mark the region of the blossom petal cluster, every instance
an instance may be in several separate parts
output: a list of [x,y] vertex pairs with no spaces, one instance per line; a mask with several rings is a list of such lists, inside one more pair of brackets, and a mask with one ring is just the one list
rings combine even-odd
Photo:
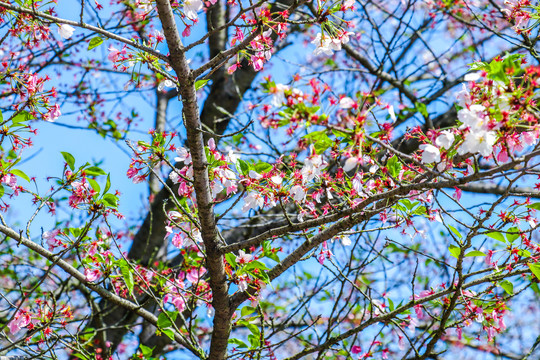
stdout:
[[466,130],[464,137],[464,141],[457,150],[459,155],[463,155],[467,153],[477,154],[478,153],[486,157],[492,154],[494,145],[497,140],[496,132],[489,128],[488,119],[484,106],[476,104],[474,104],[462,109],[458,113],[458,119],[462,124],[459,129]]
[[335,37],[322,33],[318,33],[315,38],[311,43],[317,46],[313,53],[315,56],[322,55],[331,56],[334,52],[341,50],[343,44],[349,43],[349,37],[355,33],[351,32],[340,31]]

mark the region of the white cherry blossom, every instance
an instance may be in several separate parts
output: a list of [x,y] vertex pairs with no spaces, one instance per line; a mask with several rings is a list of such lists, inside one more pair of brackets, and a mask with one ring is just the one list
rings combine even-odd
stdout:
[[249,262],[252,260],[253,256],[249,254],[246,254],[243,250],[239,250],[238,254],[239,254],[236,258],[237,263],[242,264],[244,264]]
[[388,106],[388,109],[387,109],[391,119],[395,122],[397,118],[396,117],[395,110],[394,112],[394,107],[392,105]]
[[357,157],[351,157],[346,160],[344,165],[343,168],[344,171],[347,172],[352,170],[356,167],[359,162],[359,158]]
[[231,163],[236,164],[237,160],[239,159],[239,155],[235,153],[233,149],[229,146],[225,148],[225,151],[227,151],[226,160],[226,161]]
[[262,178],[263,176],[255,171],[254,170],[250,170],[249,173],[249,177],[253,179],[258,180]]
[[176,149],[176,153],[179,155],[173,159],[177,162],[184,162],[186,165],[191,163],[191,155],[188,150],[183,147],[181,147]]
[[273,93],[272,101],[271,101],[273,106],[278,107],[287,101],[286,100],[285,91],[289,91],[290,87],[286,85],[282,84],[276,84],[274,88],[271,89],[272,95]]
[[479,72],[471,72],[473,73],[469,73],[464,76],[464,80],[467,81],[476,81],[481,78],[481,73]]
[[361,196],[365,196],[365,194],[363,191],[364,186],[363,185],[362,181],[362,177],[357,173],[352,182],[353,188],[356,192],[357,194]]
[[198,17],[198,11],[200,11],[203,7],[203,1],[199,0],[185,0],[183,6],[183,11],[187,18],[191,20],[196,20]]
[[332,38],[330,36],[318,33],[315,38],[311,43],[318,47],[314,50],[314,55],[317,56],[323,54],[323,55],[332,56],[333,52],[341,49],[341,43],[338,41],[336,41]]
[[247,281],[246,282],[247,276],[245,275],[241,275],[239,276],[238,277],[238,285],[239,291],[243,292],[247,290],[248,286]]
[[277,175],[273,176],[269,179],[276,185],[281,185],[281,184],[283,180],[283,178],[281,176]]
[[455,139],[455,138],[454,134],[450,131],[448,130],[444,130],[446,131],[442,131],[440,135],[436,138],[435,143],[436,145],[445,149],[449,149],[452,145]]
[[418,147],[422,150],[423,150],[421,162],[425,164],[428,163],[438,162],[441,160],[440,156],[440,152],[438,148],[430,144],[423,144]]
[[339,107],[343,109],[349,109],[353,107],[356,103],[352,98],[348,97],[344,97],[340,99],[339,103]]
[[75,30],[75,28],[71,26],[66,24],[63,24],[59,26],[58,32],[61,37],[65,39],[67,39],[71,38]]
[[487,131],[479,129],[470,132],[465,136],[465,140],[458,149],[458,154],[463,155],[467,153],[479,153],[483,156],[487,156],[491,155],[493,151],[493,147],[497,139],[496,132],[492,131]]
[[462,84],[462,90],[457,93],[456,95],[456,99],[459,106],[465,108],[467,103],[470,101],[470,95],[465,84]]
[[481,105],[474,104],[467,108],[459,110],[458,115],[458,120],[463,124],[458,128],[463,129],[468,127],[472,129],[471,130],[483,128],[484,124],[484,115],[485,107]]
[[217,179],[216,179],[212,182],[211,189],[211,194],[214,199],[216,198],[219,193],[223,190],[224,190],[224,187],[221,182]]
[[260,207],[264,206],[264,200],[260,193],[255,191],[250,191],[246,197],[244,199],[244,204],[242,208],[242,212],[247,212],[251,209],[256,209]]
[[349,246],[353,243],[352,242],[349,236],[347,235],[342,235],[341,237],[341,241],[343,246]]
[[169,175],[169,179],[174,183],[172,184],[177,184],[180,180],[180,176],[176,171],[172,171]]
[[321,174],[321,170],[327,165],[324,161],[320,155],[314,155],[304,160],[304,165],[301,171],[303,182],[304,184],[316,178],[318,179]]
[[298,202],[302,202],[305,198],[306,194],[306,192],[303,187],[299,185],[294,185],[296,186],[291,187],[290,191],[289,191],[294,200]]
[[338,51],[342,49],[342,44],[345,44],[349,42],[349,36],[354,35],[354,33],[350,32],[340,32],[336,37],[332,37],[326,34],[318,33],[315,38],[311,43],[317,46],[314,52],[315,56],[323,54],[328,56],[332,55],[334,51]]

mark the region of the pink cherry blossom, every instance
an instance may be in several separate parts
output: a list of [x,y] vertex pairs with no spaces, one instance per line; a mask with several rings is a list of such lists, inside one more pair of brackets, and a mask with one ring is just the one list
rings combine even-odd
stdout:
[[101,271],[98,269],[92,269],[86,268],[85,271],[85,276],[87,281],[90,282],[94,282],[99,279],[102,275]]
[[201,277],[206,273],[206,269],[202,266],[198,268],[193,268],[189,270],[186,274],[186,279],[192,283],[194,284],[198,282]]
[[27,327],[31,322],[31,318],[30,314],[26,311],[22,310],[19,310],[13,319],[8,325],[11,334],[15,334],[23,328]]

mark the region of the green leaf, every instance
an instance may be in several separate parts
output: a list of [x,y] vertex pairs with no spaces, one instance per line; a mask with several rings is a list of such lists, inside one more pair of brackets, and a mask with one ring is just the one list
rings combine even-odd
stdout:
[[228,343],[231,344],[235,345],[239,348],[248,348],[248,345],[246,344],[242,341],[238,339],[234,338],[230,339],[229,338]]
[[415,105],[415,109],[419,112],[425,117],[427,118],[429,115],[428,110],[427,112],[427,107],[424,103],[416,102]]
[[243,317],[249,314],[251,314],[255,312],[255,308],[250,306],[244,306],[241,310],[241,317]]
[[126,260],[122,259],[117,263],[120,267],[122,275],[124,279],[124,281],[128,289],[130,294],[133,295],[134,282],[133,273]]
[[92,166],[85,169],[84,168],[85,173],[89,176],[93,176],[106,175],[107,173],[103,170],[100,168],[96,166]]
[[91,50],[103,44],[103,42],[104,42],[102,38],[98,36],[97,36],[93,38],[89,41],[88,50]]
[[271,251],[269,251],[265,253],[265,256],[279,263],[280,261],[280,260],[277,254]]
[[508,280],[505,280],[498,284],[510,295],[512,295],[514,294],[513,289],[513,283]]
[[522,249],[518,250],[518,255],[521,257],[531,257],[531,255],[530,251],[526,250],[520,250]]
[[327,135],[323,133],[323,135],[315,142],[314,143],[314,147],[315,151],[317,154],[321,154],[325,152],[326,150],[334,144],[334,141],[330,139]]
[[106,194],[103,196],[103,200],[108,206],[116,208],[118,205],[118,197],[112,194]]
[[74,351],[72,355],[80,359],[85,360],[89,360],[90,358],[80,353],[75,352]]
[[262,280],[267,284],[271,284],[271,282],[270,277],[269,277],[267,272],[265,271],[263,271],[256,274],[253,274],[257,277]]
[[175,340],[174,336],[174,332],[172,328],[167,328],[163,329],[160,329],[163,334],[164,334],[172,340],[174,341]]
[[231,266],[236,267],[237,265],[236,261],[236,257],[235,255],[231,253],[228,253],[226,254],[225,255],[226,260]]
[[165,329],[170,327],[174,324],[170,320],[175,321],[178,315],[178,311],[165,311],[161,313],[160,313],[158,317],[157,326],[161,329]]
[[255,269],[264,270],[269,270],[269,268],[263,263],[259,261],[255,260],[247,264],[246,267],[247,270]]
[[528,266],[533,274],[535,275],[538,280],[540,280],[540,264],[536,264],[529,263]]
[[527,205],[527,208],[538,210],[540,210],[540,202],[536,202],[538,203],[532,203],[534,204]]
[[244,136],[245,135],[241,133],[237,133],[239,134],[236,134],[232,136],[232,141],[233,139],[234,144],[238,146],[239,145],[241,141]]
[[195,89],[196,91],[200,89],[206,85],[209,81],[209,79],[205,79],[207,80],[197,80],[195,83]]
[[539,288],[538,283],[534,282],[532,284],[531,282],[531,287],[536,294],[540,295],[540,286]]
[[347,133],[336,129],[332,129],[332,133],[337,137],[341,137],[345,139],[350,139],[351,137],[351,135]]
[[466,253],[465,257],[473,257],[482,256],[486,256],[486,254],[482,252],[477,250],[474,250],[467,253]]
[[244,161],[245,160],[239,159],[237,161],[237,168],[243,175],[247,175],[249,171],[249,164]]
[[448,225],[448,227],[458,238],[462,238],[462,236],[456,228],[451,225]]
[[260,346],[260,342],[259,338],[253,335],[249,335],[248,338],[249,341],[251,346],[250,347],[251,349],[255,349],[259,347]]
[[0,122],[3,122],[3,115],[1,109],[0,112]]
[[260,337],[260,332],[259,328],[255,324],[249,323],[247,323],[246,326],[250,331],[250,332],[258,338]]
[[456,258],[458,258],[461,252],[461,251],[460,247],[453,245],[452,244],[449,248],[451,255],[452,256]]
[[82,231],[82,229],[76,228],[69,228],[70,233],[76,238],[77,238],[81,235]]
[[491,232],[484,234],[487,236],[501,242],[506,243],[506,242],[505,238],[503,234],[499,232]]
[[470,70],[472,71],[483,70],[487,68],[488,64],[485,62],[474,62],[476,63],[468,64],[470,66]]
[[147,357],[151,357],[154,349],[156,347],[153,347],[151,348],[142,344],[140,344],[140,349],[143,355],[143,356]]
[[307,134],[302,138],[304,138],[315,145],[315,149],[317,154],[319,154],[325,151],[328,147],[332,146],[333,142],[326,134],[327,133],[323,130],[321,131],[315,131]]
[[90,178],[87,178],[87,180],[91,186],[94,191],[98,194],[100,193],[100,187],[98,183],[94,180]]
[[391,176],[395,178],[398,177],[400,172],[402,168],[402,165],[396,155],[393,155],[387,162],[387,167]]
[[269,164],[265,162],[259,161],[261,162],[256,163],[254,167],[254,170],[260,174],[262,174],[272,170],[272,165]]
[[105,194],[106,194],[108,190],[109,190],[111,185],[110,180],[110,174],[107,174],[107,178],[105,188],[103,192]]
[[18,169],[11,169],[10,172],[11,173],[14,175],[16,175],[22,178],[28,182],[30,182],[30,178],[22,171]]
[[393,302],[389,297],[388,299],[389,305],[389,309],[390,311],[394,311],[395,307],[395,306]]
[[75,167],[75,159],[70,153],[66,152],[61,152],[62,155],[65,161],[68,165],[71,170],[74,171]]
[[26,111],[22,111],[19,113],[14,117],[10,120],[14,123],[12,124],[16,124],[33,119],[35,118],[28,112]]
[[518,228],[516,227],[510,227],[512,228],[508,229],[508,233],[506,235],[507,240],[511,243],[521,236],[520,235],[519,233],[522,231]]

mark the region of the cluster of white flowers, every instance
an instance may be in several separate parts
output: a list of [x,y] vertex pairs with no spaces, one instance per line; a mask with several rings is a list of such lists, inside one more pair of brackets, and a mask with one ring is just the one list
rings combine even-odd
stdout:
[[151,3],[151,1],[147,1],[139,0],[135,2],[135,5],[144,12],[147,13],[151,11],[153,7],[153,6]]
[[244,199],[244,204],[242,208],[242,212],[247,212],[251,209],[256,209],[264,206],[264,198],[259,192],[255,191],[250,191],[246,197]]
[[317,46],[314,51],[314,55],[321,55],[321,54],[329,56],[332,55],[334,51],[338,51],[342,49],[342,44],[345,44],[349,42],[349,37],[355,33],[351,32],[340,32],[336,37],[332,37],[328,35],[322,33],[318,33],[315,38],[311,43]]
[[[321,171],[327,164],[320,155],[315,154],[308,158],[304,161],[304,165],[301,171],[303,184],[304,184],[314,179],[319,179],[320,175],[321,175]],[[310,151],[314,152],[312,147]]]
[[[191,165],[192,160],[191,155],[187,149],[183,147],[175,149],[178,156],[173,159],[177,162],[183,162],[186,167],[185,175],[189,180],[193,179],[193,168]],[[172,171],[169,175],[170,180],[175,184],[177,184],[180,182],[181,178],[177,171]]]
[[287,97],[284,92],[290,91],[289,100],[294,104],[298,103],[303,102],[304,93],[300,90],[295,88],[291,88],[290,86],[278,83],[274,87],[270,88],[269,92],[273,95],[272,97],[271,104],[275,107],[281,107],[285,103],[287,103]]
[[[452,145],[454,141],[455,137],[453,133],[449,129],[441,132],[435,141],[435,145],[429,144],[422,144],[419,148],[423,150],[421,162],[425,164],[428,163],[438,163],[441,161],[440,152],[440,148],[449,149]],[[444,163],[437,168],[441,171],[446,167]]]
[[497,139],[496,132],[489,129],[487,120],[488,119],[485,113],[485,107],[481,105],[469,105],[471,106],[461,109],[458,113],[458,118],[462,125],[458,128],[464,130],[469,129],[465,136],[465,140],[458,149],[458,154],[462,155],[468,153],[479,153],[483,156],[488,156],[492,154],[494,145]]
[[281,106],[285,101],[286,103],[285,91],[291,90],[289,89],[291,88],[287,85],[281,84],[276,84],[274,88],[270,89],[273,94],[272,100],[271,102],[273,106],[277,107]]
[[214,171],[214,175],[215,177],[212,183],[211,189],[213,198],[215,198],[222,190],[227,189],[227,195],[237,192],[237,179],[236,175],[233,171],[228,168],[215,168]]

